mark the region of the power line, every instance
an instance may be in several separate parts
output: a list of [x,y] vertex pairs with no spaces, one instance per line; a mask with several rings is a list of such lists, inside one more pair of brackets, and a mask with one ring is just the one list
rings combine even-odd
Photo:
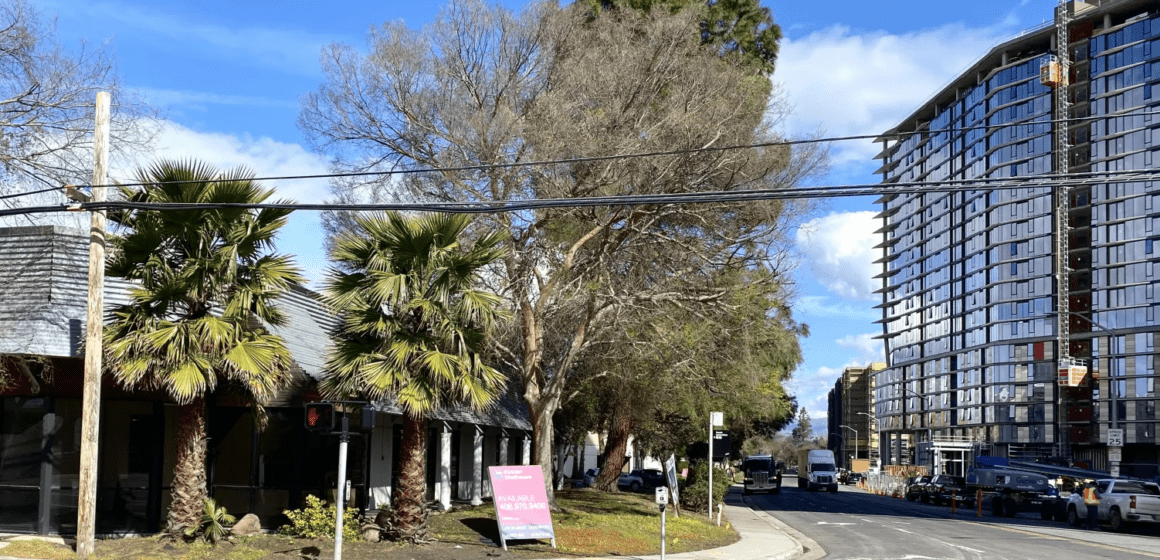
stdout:
[[[738,145],[694,148],[558,159],[442,167],[431,167],[382,171],[339,172],[333,173],[253,177],[244,180],[260,181],[301,180],[449,172],[478,171],[507,168],[535,167],[654,157],[661,157],[726,151],[861,140],[879,140],[892,137],[896,140],[916,134],[938,134],[1020,127],[1048,126],[1063,122],[1073,122],[1160,115],[1160,110],[1121,114],[1081,117],[965,127],[953,127],[867,135],[856,135],[793,140],[781,140]],[[139,187],[163,184],[200,184],[236,180],[236,178],[217,178],[212,179],[165,182],[142,182],[100,186],[86,185],[77,186],[88,188]]]
[[63,206],[16,208],[0,210],[0,216],[83,210],[128,210],[161,211],[225,209],[271,209],[311,211],[410,211],[477,214],[514,212],[540,209],[606,206],[632,206],[656,204],[700,204],[881,195],[892,195],[1052,187],[1085,185],[1094,182],[1127,182],[1160,180],[1160,169],[1148,170],[1078,173],[1067,176],[1045,175],[1003,179],[951,180],[937,183],[915,182],[725,191],[711,191],[684,193],[496,201],[355,204],[313,203],[149,203],[122,201],[92,202]]
[[[1081,117],[965,127],[951,127],[869,135],[858,135],[792,140],[782,140],[739,145],[695,148],[548,160],[469,165],[449,167],[433,167],[379,171],[348,172],[256,177],[242,179],[252,181],[278,181],[324,179],[471,171],[482,171],[494,169],[537,167],[653,157],[661,157],[726,151],[861,140],[879,140],[891,138],[897,141],[915,134],[935,135],[939,134],[1018,127],[1048,126],[1056,124],[1119,118],[1131,118],[1149,115],[1160,115],[1160,110],[1119,114]],[[76,188],[146,187],[164,184],[202,184],[238,180],[237,178],[214,178],[214,179],[155,182],[122,183],[111,185],[80,185]],[[58,188],[50,188],[32,191],[2,195],[1,200],[50,192]],[[38,180],[50,184],[42,178],[32,176]]]

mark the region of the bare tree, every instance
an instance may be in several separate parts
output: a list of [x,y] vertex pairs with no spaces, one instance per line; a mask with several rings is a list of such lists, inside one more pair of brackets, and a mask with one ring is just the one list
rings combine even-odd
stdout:
[[[1,0],[0,5],[0,194],[14,194],[69,184],[87,184],[91,178],[95,96],[98,91],[110,91],[113,101],[110,135],[111,157],[132,160],[148,149],[154,130],[151,111],[121,88],[112,56],[104,47],[92,48],[83,44],[74,51],[65,50],[56,40],[54,26],[23,0]],[[54,197],[2,199],[7,207],[30,206],[29,201],[65,201],[58,194]]]
[[[95,97],[98,91],[110,91],[113,101],[110,132],[111,156],[115,165],[122,166],[148,153],[155,129],[155,113],[121,89],[112,56],[103,47],[94,49],[82,44],[77,50],[66,50],[57,42],[54,26],[24,0],[0,0],[0,208],[14,209],[66,203],[60,187],[66,184],[89,184],[92,174]],[[46,360],[37,357],[44,348],[27,342],[27,327],[4,328],[4,324],[21,325],[44,314],[44,304],[33,305],[20,291],[0,291],[0,307],[6,315],[0,319],[0,387],[13,379],[12,373],[29,380],[34,391]],[[0,218],[0,226],[59,225],[81,228],[89,216],[78,213],[59,213],[44,215],[18,214]],[[38,262],[32,258],[6,270],[0,277],[11,280],[24,274],[24,269]]]
[[[618,11],[594,18],[580,7],[560,8],[552,3],[532,4],[519,15],[472,0],[452,2],[430,26],[418,32],[394,23],[372,30],[368,56],[338,44],[323,51],[324,86],[305,98],[298,122],[318,150],[330,153],[341,170],[413,170],[438,167],[438,172],[407,175],[403,181],[334,185],[338,197],[366,196],[377,188],[433,201],[505,201],[564,197],[789,188],[825,163],[821,153],[776,147],[700,151],[657,157],[619,157],[626,154],[748,145],[776,139],[769,127],[788,110],[771,93],[769,78],[727,60],[701,44],[697,7],[679,13]],[[514,310],[506,345],[499,349],[506,369],[518,374],[534,429],[534,461],[551,473],[554,413],[562,403],[567,382],[593,341],[614,337],[618,314],[638,306],[701,306],[717,304],[727,291],[711,282],[714,271],[755,266],[783,272],[789,265],[787,233],[799,214],[782,202],[732,203],[708,202],[698,205],[660,205],[546,209],[479,216],[475,228],[510,232],[508,251],[497,277]],[[576,161],[567,164],[496,166],[595,156],[609,159]]]

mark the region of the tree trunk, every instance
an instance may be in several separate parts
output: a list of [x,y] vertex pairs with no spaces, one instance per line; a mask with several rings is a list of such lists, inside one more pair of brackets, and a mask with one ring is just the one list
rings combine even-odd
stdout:
[[594,486],[598,490],[609,492],[618,490],[617,481],[625,463],[627,445],[631,430],[631,414],[626,406],[614,406],[605,451],[605,464],[598,476]]
[[400,470],[397,487],[394,493],[390,533],[392,538],[412,543],[422,543],[428,540],[428,520],[425,496],[426,482],[425,471],[426,419],[405,415],[400,453]]
[[206,496],[207,412],[204,397],[198,396],[190,402],[179,407],[177,434],[177,446],[172,489],[172,502],[169,510],[166,531],[177,535],[185,528],[199,524]]
[[538,413],[535,407],[529,405],[533,429],[533,444],[532,455],[533,463],[540,466],[544,475],[544,484],[550,508],[554,511],[559,510],[554,497],[553,462],[553,422],[551,413]]

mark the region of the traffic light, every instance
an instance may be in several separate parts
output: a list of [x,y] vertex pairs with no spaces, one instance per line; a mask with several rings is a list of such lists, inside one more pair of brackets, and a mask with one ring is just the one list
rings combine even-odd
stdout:
[[309,430],[323,432],[332,432],[335,428],[335,408],[333,404],[328,402],[305,403],[305,427]]

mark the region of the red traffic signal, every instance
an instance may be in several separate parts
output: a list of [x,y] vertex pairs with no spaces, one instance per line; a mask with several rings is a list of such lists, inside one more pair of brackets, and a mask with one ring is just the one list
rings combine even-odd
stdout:
[[323,432],[330,432],[334,430],[335,426],[335,409],[332,403],[325,402],[305,403],[305,427],[309,430]]

